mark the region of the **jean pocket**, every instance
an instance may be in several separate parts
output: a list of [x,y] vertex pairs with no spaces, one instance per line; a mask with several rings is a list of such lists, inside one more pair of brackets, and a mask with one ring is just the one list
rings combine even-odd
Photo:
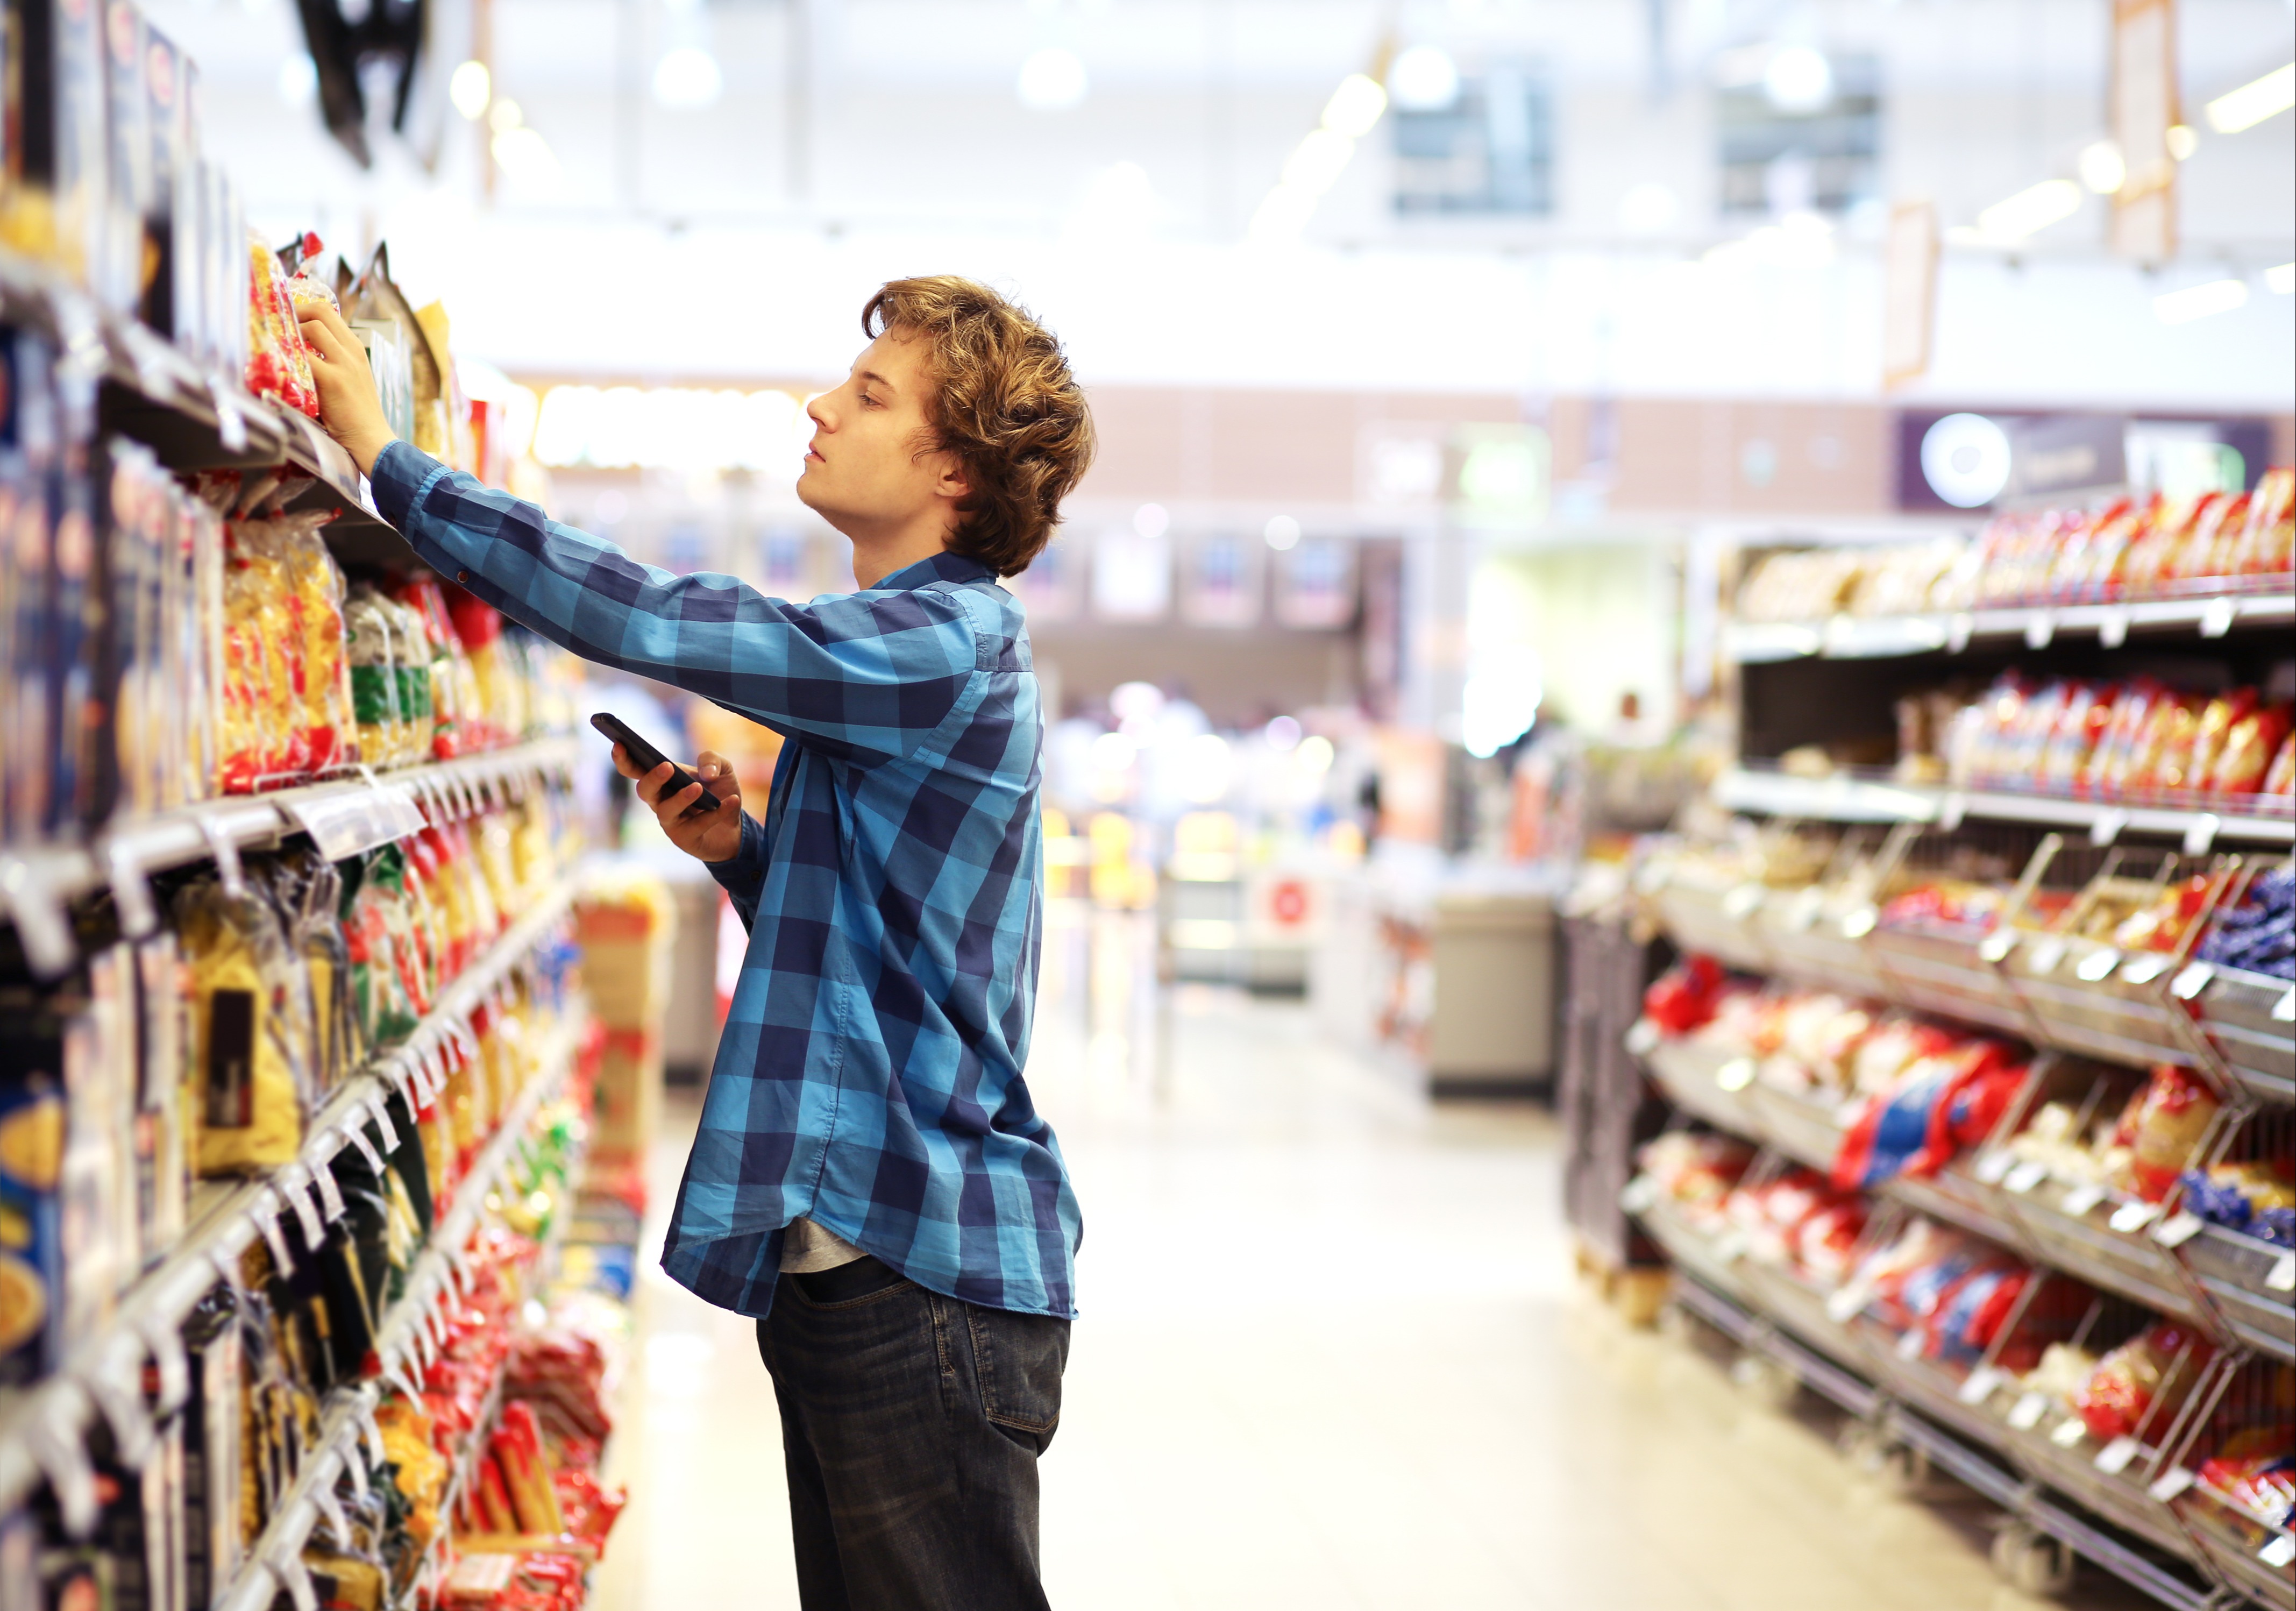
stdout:
[[1017,1313],[967,1305],[967,1317],[980,1401],[985,1418],[1001,1429],[1028,1435],[1013,1440],[1033,1445],[1041,1453],[1059,1422],[1062,1383],[1070,1336],[1070,1322],[1064,1319]]

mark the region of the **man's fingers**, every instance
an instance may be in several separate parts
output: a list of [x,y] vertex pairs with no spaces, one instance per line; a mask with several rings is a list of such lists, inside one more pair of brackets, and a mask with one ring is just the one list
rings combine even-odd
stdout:
[[625,747],[619,742],[611,745],[611,760],[619,774],[627,778],[636,779],[644,776],[630,759]]
[[644,802],[659,810],[661,806],[661,793],[674,770],[670,763],[665,761],[636,777],[636,792]]
[[704,787],[698,780],[663,800],[660,808],[663,816],[684,816],[698,802]]

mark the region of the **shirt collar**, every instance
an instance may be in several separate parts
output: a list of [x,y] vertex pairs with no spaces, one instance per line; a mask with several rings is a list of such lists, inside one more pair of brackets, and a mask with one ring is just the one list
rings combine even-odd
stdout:
[[994,580],[993,573],[977,559],[945,550],[882,578],[872,590],[911,590],[939,580],[958,583]]

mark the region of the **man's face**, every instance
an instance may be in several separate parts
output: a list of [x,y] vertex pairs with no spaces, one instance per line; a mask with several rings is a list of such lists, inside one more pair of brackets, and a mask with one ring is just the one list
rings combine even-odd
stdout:
[[921,522],[947,521],[964,489],[952,455],[922,449],[933,439],[925,411],[931,383],[924,366],[924,342],[890,331],[864,349],[843,384],[815,399],[807,410],[816,427],[796,488],[800,498],[840,530],[857,540],[909,531]]

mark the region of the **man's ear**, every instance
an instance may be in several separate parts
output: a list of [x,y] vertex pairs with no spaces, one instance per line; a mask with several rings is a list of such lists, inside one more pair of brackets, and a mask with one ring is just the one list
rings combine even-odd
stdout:
[[959,503],[969,497],[972,490],[970,480],[960,460],[953,454],[944,451],[937,456],[936,494]]

